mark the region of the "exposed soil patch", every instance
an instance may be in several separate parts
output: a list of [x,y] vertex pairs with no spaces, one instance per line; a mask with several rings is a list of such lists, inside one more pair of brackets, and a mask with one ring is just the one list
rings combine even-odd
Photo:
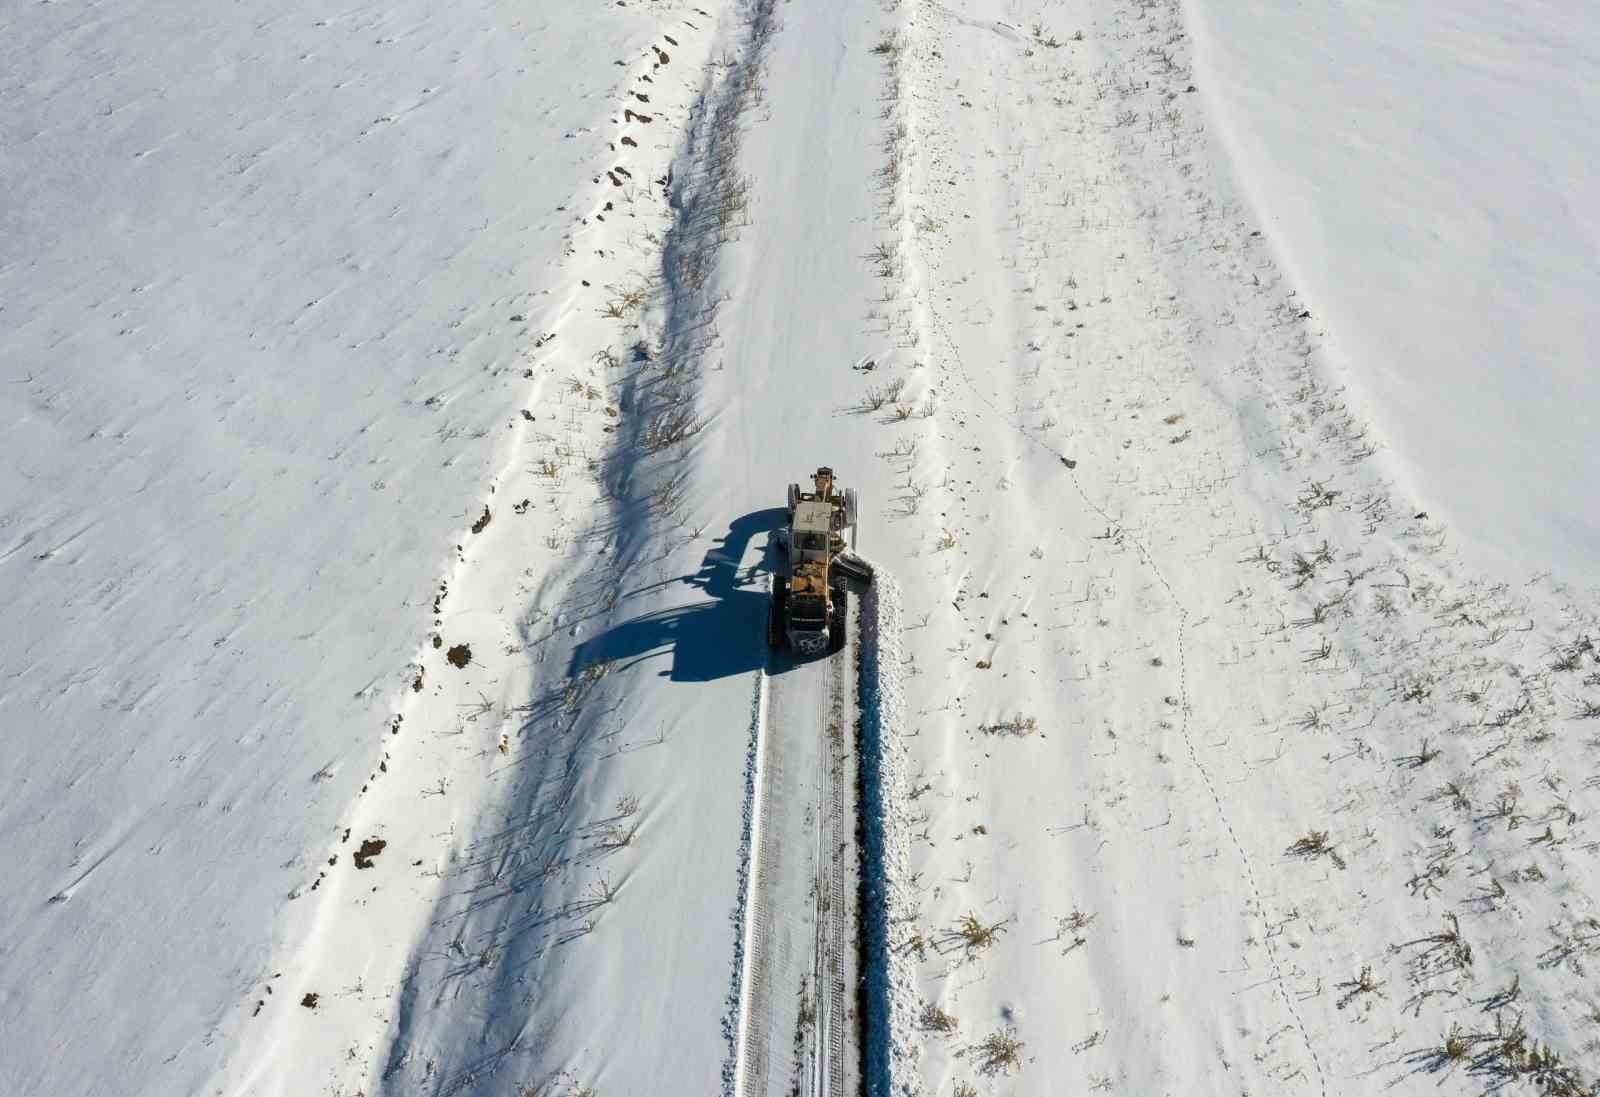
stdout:
[[356,869],[368,869],[373,867],[373,859],[383,851],[387,844],[385,840],[373,838],[366,839],[353,856]]

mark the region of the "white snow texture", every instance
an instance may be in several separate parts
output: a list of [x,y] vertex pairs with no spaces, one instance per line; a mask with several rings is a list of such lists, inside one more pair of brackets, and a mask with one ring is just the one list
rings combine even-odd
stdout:
[[[1590,1093],[1600,1082],[1600,1005],[1588,967],[1600,945],[1600,496],[1600,125],[1600,5],[1563,3],[1216,0],[522,0],[116,4],[55,1],[0,10],[0,904],[0,1094],[394,1094],[652,1097],[733,1092],[747,1042],[753,937],[798,971],[820,852],[784,858],[769,892],[791,917],[760,925],[748,908],[753,856],[810,842],[814,804],[758,818],[763,788],[802,798],[824,734],[822,663],[775,671],[763,632],[785,486],[826,463],[861,494],[861,541],[880,578],[860,604],[860,843],[864,877],[863,1089],[872,1095]],[[763,772],[761,734],[792,736],[791,773]],[[806,1023],[798,986],[771,988],[789,1027]],[[774,1021],[772,1078],[790,1065]]]

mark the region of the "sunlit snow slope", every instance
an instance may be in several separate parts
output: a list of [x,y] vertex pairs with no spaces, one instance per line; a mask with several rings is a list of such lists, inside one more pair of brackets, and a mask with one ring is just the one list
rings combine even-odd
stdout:
[[1367,413],[1392,441],[1396,459],[1476,557],[1514,580],[1550,569],[1576,580],[1592,570],[1600,523],[1593,487],[1600,475],[1600,372],[1595,366],[1600,324],[1600,216],[1596,203],[1600,139],[1595,88],[1600,85],[1600,7],[1556,2],[1281,4],[1264,0],[1185,0],[1195,39],[1195,74],[1214,126],[1271,241],[1328,335],[1328,351]]

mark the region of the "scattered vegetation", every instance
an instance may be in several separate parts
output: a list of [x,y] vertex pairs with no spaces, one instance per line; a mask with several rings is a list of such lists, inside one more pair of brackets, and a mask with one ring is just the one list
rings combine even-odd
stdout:
[[985,1075],[1008,1074],[1021,1067],[1021,1053],[1026,1044],[1017,1038],[1014,1030],[1008,1028],[993,1032],[975,1047],[979,1071]]
[[1370,965],[1365,965],[1355,978],[1337,984],[1336,989],[1344,992],[1336,1003],[1336,1008],[1342,1010],[1356,1000],[1369,995],[1383,997],[1382,989],[1383,983],[1373,978]]
[[1087,913],[1075,908],[1070,915],[1057,917],[1055,942],[1065,941],[1061,954],[1065,955],[1086,944],[1084,933],[1096,920],[1097,915]]
[[1006,920],[986,925],[975,913],[968,913],[959,920],[955,927],[936,936],[931,944],[941,955],[959,948],[963,954],[963,959],[969,959],[992,946],[1006,930]]
[[957,1030],[958,1022],[956,1018],[932,1002],[927,1002],[918,1018],[918,1026],[925,1031],[935,1032],[946,1035],[951,1035]]
[[1034,716],[1018,713],[1007,719],[990,724],[980,725],[980,731],[988,735],[1005,735],[1017,737],[1024,737],[1037,732],[1037,720]]
[[1338,867],[1342,869],[1346,867],[1346,863],[1333,845],[1328,842],[1328,832],[1312,830],[1291,844],[1286,850],[1286,854],[1311,859],[1326,856]]
[[897,379],[880,386],[869,386],[866,395],[851,409],[860,414],[876,412],[888,405],[899,401],[905,387],[905,379]]
[[673,407],[654,417],[646,426],[641,439],[641,444],[647,453],[656,453],[670,446],[684,441],[698,434],[706,426],[706,420],[690,409],[683,407]]

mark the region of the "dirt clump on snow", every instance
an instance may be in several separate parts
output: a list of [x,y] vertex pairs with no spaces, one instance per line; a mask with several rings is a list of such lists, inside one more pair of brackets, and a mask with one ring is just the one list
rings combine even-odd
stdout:
[[353,856],[354,861],[357,869],[368,869],[373,867],[373,859],[380,854],[386,847],[386,840],[370,838],[365,840]]

